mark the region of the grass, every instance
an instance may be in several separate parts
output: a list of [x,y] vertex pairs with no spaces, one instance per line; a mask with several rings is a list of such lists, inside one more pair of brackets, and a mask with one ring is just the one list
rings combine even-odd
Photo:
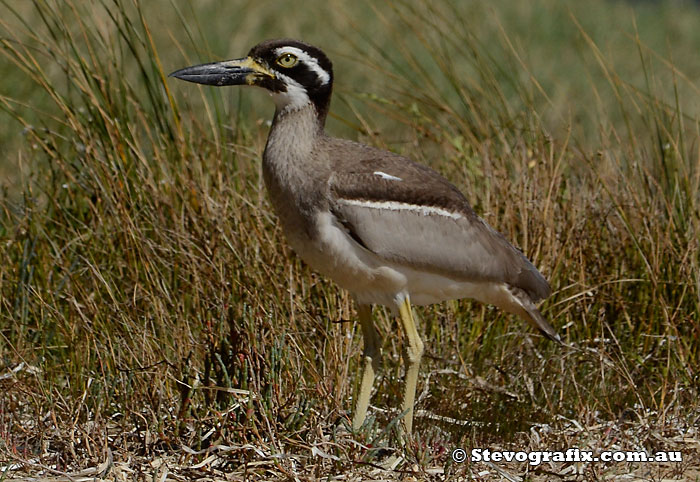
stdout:
[[[196,62],[242,55],[261,38],[284,35],[302,37],[325,48],[333,58],[338,79],[329,131],[404,153],[441,171],[466,194],[478,213],[526,252],[549,278],[555,290],[542,309],[572,348],[560,350],[508,315],[470,301],[450,302],[419,310],[427,352],[420,380],[415,437],[406,449],[407,464],[391,476],[486,478],[496,477],[608,479],[631,471],[639,478],[699,477],[698,391],[700,275],[698,246],[700,169],[698,153],[696,27],[700,12],[683,2],[631,6],[617,2],[505,2],[342,4],[279,13],[277,4],[247,2],[231,5],[106,0],[91,5],[75,2],[3,3],[0,40],[5,81],[0,96],[5,118],[14,121],[3,135],[7,185],[0,206],[0,478],[83,476],[154,478],[172,474],[186,478],[314,479],[343,472],[367,478],[397,440],[392,428],[401,396],[403,334],[382,309],[374,309],[386,358],[372,403],[374,418],[356,435],[348,427],[362,344],[353,320],[356,314],[349,296],[312,272],[285,245],[261,184],[260,161],[272,108],[263,94],[237,89],[202,88],[170,82],[167,72]],[[552,451],[573,446],[594,450],[682,450],[683,464],[561,464],[533,469],[525,464],[454,464],[448,454],[455,447]]]

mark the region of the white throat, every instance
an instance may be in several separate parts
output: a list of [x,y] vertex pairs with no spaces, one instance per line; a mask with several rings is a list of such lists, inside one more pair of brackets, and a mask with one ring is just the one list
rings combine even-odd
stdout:
[[270,93],[276,105],[278,111],[281,112],[297,110],[312,103],[305,89],[297,82],[291,78],[282,74],[276,74],[283,79],[287,89],[285,92],[276,92]]

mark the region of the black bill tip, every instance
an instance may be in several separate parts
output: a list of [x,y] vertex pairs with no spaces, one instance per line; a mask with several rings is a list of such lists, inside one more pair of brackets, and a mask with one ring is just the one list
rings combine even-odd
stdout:
[[216,62],[197,65],[183,68],[170,73],[169,76],[190,82],[207,85],[221,86],[230,85],[239,85],[246,84],[249,75],[258,72],[251,67],[248,59],[238,59],[221,62]]

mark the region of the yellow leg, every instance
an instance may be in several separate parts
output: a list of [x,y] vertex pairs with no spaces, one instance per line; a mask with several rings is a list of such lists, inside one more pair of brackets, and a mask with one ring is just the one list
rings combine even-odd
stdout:
[[418,333],[414,319],[408,294],[399,306],[400,317],[407,337],[408,343],[405,354],[407,366],[406,372],[405,389],[402,406],[402,411],[405,412],[404,423],[406,434],[410,434],[412,430],[414,403],[418,375],[420,362],[424,349],[424,345]]
[[355,412],[352,425],[354,430],[358,430],[363,424],[365,420],[375,376],[375,374],[378,369],[381,352],[381,340],[372,321],[371,305],[359,304],[357,308],[361,325],[364,343],[363,362],[363,371],[360,389],[355,408]]

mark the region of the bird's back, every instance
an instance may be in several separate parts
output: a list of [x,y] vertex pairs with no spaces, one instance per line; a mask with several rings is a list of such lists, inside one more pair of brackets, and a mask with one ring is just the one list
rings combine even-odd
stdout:
[[503,282],[523,290],[535,301],[545,298],[551,292],[548,283],[526,257],[475,213],[462,193],[436,171],[399,155],[346,140],[326,138],[328,152],[333,152],[332,173],[329,180],[329,194],[333,212],[356,240],[369,250],[388,261],[462,281],[489,282]]

